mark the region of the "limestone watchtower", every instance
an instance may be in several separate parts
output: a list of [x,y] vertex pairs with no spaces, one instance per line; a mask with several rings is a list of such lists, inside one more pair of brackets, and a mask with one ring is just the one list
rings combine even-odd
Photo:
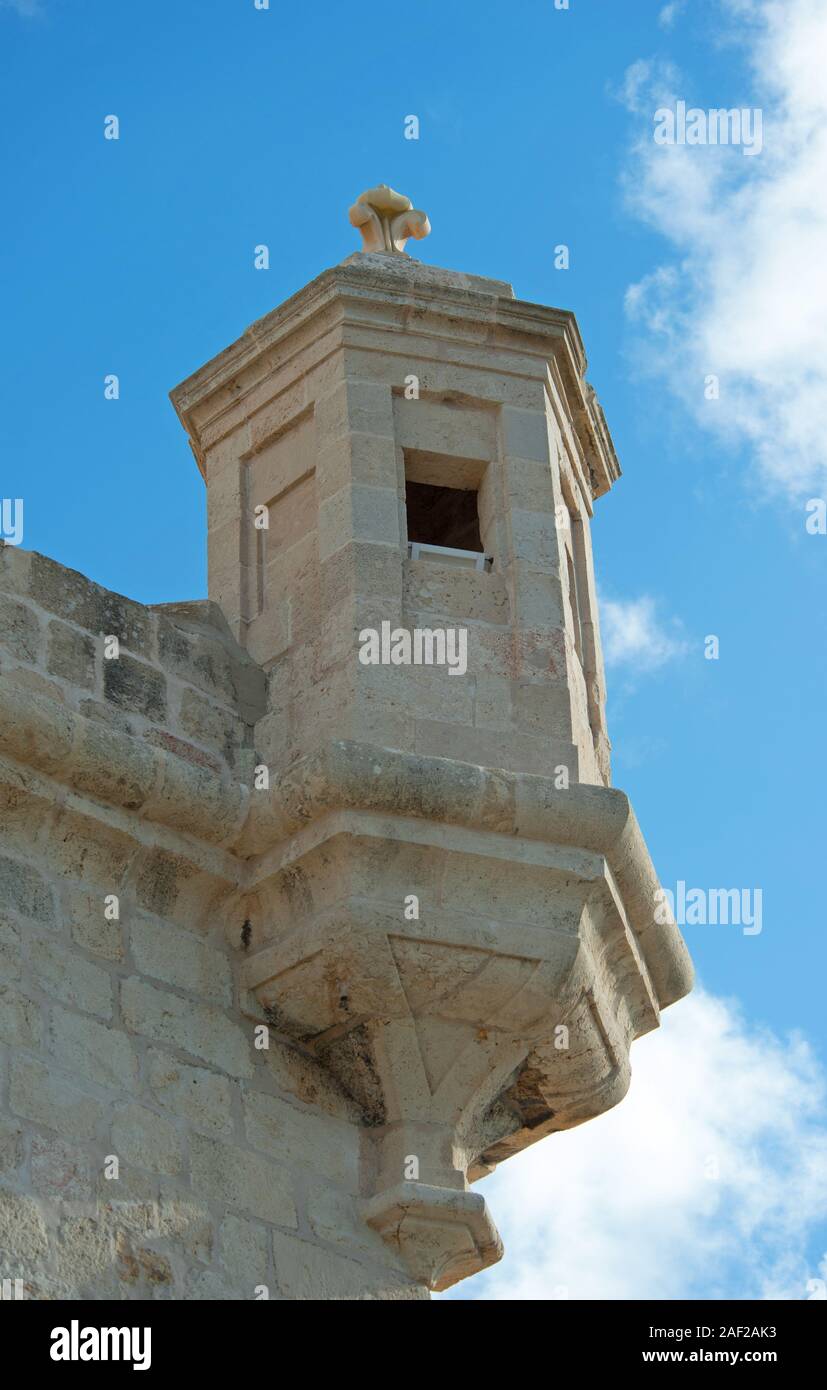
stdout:
[[585,370],[583,345],[572,313],[518,301],[508,283],[434,268],[408,258],[404,240],[430,230],[426,217],[385,186],[364,193],[350,211],[366,245],[263,318],[171,394],[208,488],[209,591],[241,647],[268,675],[268,708],[255,726],[256,785],[237,853],[242,866],[237,892],[224,904],[228,933],[247,923],[243,1008],[313,1055],[358,1105],[364,1129],[360,1211],[420,1284],[439,1289],[499,1258],[500,1246],[484,1202],[468,1185],[526,1144],[596,1115],[622,1098],[629,1080],[629,1045],[690,987],[690,968],[677,928],[654,923],[655,873],[627,799],[609,786],[609,748],[590,534],[592,507],[620,475],[611,439]]

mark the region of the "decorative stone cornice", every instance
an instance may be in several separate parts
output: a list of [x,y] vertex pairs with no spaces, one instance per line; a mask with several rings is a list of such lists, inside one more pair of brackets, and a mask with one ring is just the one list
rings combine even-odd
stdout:
[[239,781],[187,763],[174,754],[94,721],[44,696],[0,683],[0,751],[84,793],[201,841],[231,849],[239,861],[239,882],[255,890],[260,857],[314,822],[339,810],[357,810],[379,816],[407,817],[553,845],[572,846],[603,855],[620,890],[661,1008],[683,996],[692,986],[692,970],[687,949],[674,922],[655,923],[653,912],[659,882],[629,799],[618,789],[579,784],[560,791],[549,778],[484,768],[447,759],[424,757],[347,741],[334,741],[292,765],[269,791],[253,791]]
[[[369,330],[387,334],[427,332],[431,340],[444,338],[447,356],[455,358],[458,344],[464,342],[475,361],[481,349],[524,355],[526,374],[541,380],[548,360],[556,364],[594,497],[605,494],[621,472],[608,430],[591,386],[585,381],[586,357],[576,317],[572,312],[517,300],[510,283],[424,265],[407,257],[360,252],[322,273],[295,295],[253,324],[230,346],[190,376],[169,394],[188,436],[201,473],[205,473],[207,449],[232,430],[250,406],[262,383],[272,375],[276,356],[285,391],[294,384],[304,390],[307,356],[315,341],[332,338],[340,349],[347,346],[350,334]],[[296,401],[296,414],[312,405],[312,396]],[[295,350],[297,369],[291,373],[290,362]],[[519,371],[515,358],[509,370]]]

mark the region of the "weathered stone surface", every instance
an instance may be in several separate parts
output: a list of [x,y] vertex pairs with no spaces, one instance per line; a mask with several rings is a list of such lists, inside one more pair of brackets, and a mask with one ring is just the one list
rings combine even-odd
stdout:
[[150,1248],[139,1246],[125,1232],[115,1232],[115,1254],[118,1280],[133,1290],[132,1296],[141,1299],[152,1297],[170,1298],[173,1292],[174,1276],[169,1259],[164,1255]]
[[141,1105],[130,1103],[117,1111],[112,1126],[112,1141],[113,1151],[124,1162],[154,1173],[177,1174],[183,1166],[183,1151],[180,1137],[175,1127],[170,1121]]
[[92,689],[95,683],[96,642],[88,633],[54,619],[48,626],[47,669],[55,676],[63,679],[75,686]]
[[112,981],[107,970],[86,960],[77,953],[54,939],[41,937],[30,941],[28,952],[29,960],[35,979],[42,990],[65,1005],[108,1019],[112,1017]]
[[72,938],[81,948],[110,961],[121,961],[124,956],[123,928],[120,921],[105,915],[105,895],[95,895],[76,890],[67,890],[63,910],[70,922]]
[[22,1195],[0,1190],[0,1250],[4,1256],[4,1264],[19,1260],[28,1266],[29,1262],[45,1255],[48,1245],[46,1226],[37,1203],[31,1199]]
[[55,1201],[70,1202],[90,1200],[93,1188],[90,1160],[85,1152],[78,1146],[53,1137],[47,1138],[34,1134],[32,1141],[31,1169],[32,1185],[36,1192]]
[[147,1079],[155,1100],[173,1114],[185,1117],[196,1129],[214,1137],[230,1136],[234,1129],[232,1083],[226,1078],[206,1069],[188,1065],[167,1053],[153,1050],[148,1054]]
[[11,1176],[23,1162],[25,1154],[24,1145],[24,1133],[20,1123],[11,1119],[5,1119],[0,1122],[0,1175]]
[[52,1052],[61,1067],[70,1074],[103,1087],[132,1089],[137,1077],[137,1058],[130,1040],[123,1032],[78,1014],[56,1007],[52,1016]]
[[70,570],[42,555],[36,553],[31,556],[31,573],[27,591],[33,601],[49,612],[66,619],[97,636],[114,636],[131,651],[150,659],[153,655],[153,616],[141,605],[92,583],[80,573]]
[[40,872],[33,866],[24,864],[0,855],[0,897],[5,907],[10,907],[21,914],[50,924],[54,918],[54,906],[51,890]]
[[372,1268],[285,1233],[273,1234],[274,1253],[277,1287],[284,1297],[293,1300],[346,1300],[350,1301],[380,1299],[385,1300],[427,1298],[426,1290],[409,1283],[400,1275]]
[[175,1242],[188,1257],[201,1261],[207,1261],[211,1258],[214,1247],[214,1234],[212,1218],[203,1201],[162,1193],[158,1217],[158,1232],[160,1237]]
[[104,661],[103,670],[104,693],[107,699],[122,709],[141,714],[152,721],[163,722],[166,715],[166,681],[163,672],[124,653],[118,657]]
[[4,636],[4,644],[14,656],[23,661],[36,662],[40,638],[40,630],[36,613],[21,603],[5,595],[0,594],[0,623]]
[[359,1134],[352,1126],[330,1118],[299,1110],[279,1098],[247,1089],[244,1096],[244,1115],[246,1136],[253,1147],[273,1154],[289,1164],[308,1165],[342,1190],[357,1192],[359,1184]]
[[200,743],[219,751],[224,759],[232,766],[237,766],[238,752],[244,740],[244,733],[240,729],[237,715],[210,700],[194,689],[187,687],[182,692],[180,711],[181,726],[189,735]]
[[222,1223],[219,1232],[220,1256],[222,1267],[233,1286],[241,1290],[248,1290],[247,1297],[254,1298],[256,1286],[270,1286],[270,1245],[267,1229],[259,1224],[230,1214]]
[[21,937],[18,929],[8,916],[0,913],[0,978],[4,981],[11,981],[20,979],[22,967],[22,960]]
[[196,1003],[159,989],[135,977],[123,982],[121,1000],[123,1017],[129,1029],[154,1041],[173,1045],[233,1076],[246,1077],[252,1075],[251,1044],[246,1030],[218,1009]]
[[288,1227],[297,1227],[297,1218],[288,1171],[264,1157],[240,1148],[227,1145],[202,1135],[191,1135],[190,1154],[194,1188],[210,1202],[236,1210],[270,1223]]
[[73,1084],[68,1078],[76,1073],[73,1055],[61,1055],[60,1064],[65,1070],[52,1069],[40,1062],[20,1056],[12,1060],[10,1072],[10,1104],[13,1114],[24,1119],[28,1119],[71,1140],[86,1142],[95,1134],[105,1114],[105,1107],[102,1102]]
[[59,1278],[68,1286],[84,1292],[93,1287],[105,1290],[112,1298],[115,1284],[113,1275],[114,1263],[113,1232],[108,1224],[89,1216],[70,1216],[62,1221],[57,1242],[56,1259]]
[[231,1000],[232,987],[229,963],[225,955],[192,934],[145,918],[135,917],[130,928],[130,943],[133,960],[140,973],[195,994],[208,1001],[227,1004]]
[[43,1029],[40,1009],[36,1002],[11,985],[0,984],[0,1040],[13,1046],[31,1049],[37,1049],[41,1041]]

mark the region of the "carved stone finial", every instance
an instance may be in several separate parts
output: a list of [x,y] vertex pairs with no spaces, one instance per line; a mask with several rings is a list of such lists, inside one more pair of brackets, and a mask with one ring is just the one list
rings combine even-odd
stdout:
[[405,254],[405,244],[408,238],[422,239],[430,233],[431,227],[427,214],[413,208],[410,199],[396,192],[387,185],[382,184],[363,193],[349,210],[350,223],[361,231],[363,239],[362,252],[396,253]]

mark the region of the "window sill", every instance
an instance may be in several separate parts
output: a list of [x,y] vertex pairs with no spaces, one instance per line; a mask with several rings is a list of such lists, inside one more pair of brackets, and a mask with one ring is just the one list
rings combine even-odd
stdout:
[[490,571],[493,563],[493,557],[482,552],[463,550],[419,542],[408,542],[408,553],[411,560],[427,559],[445,565],[476,570],[481,572]]

